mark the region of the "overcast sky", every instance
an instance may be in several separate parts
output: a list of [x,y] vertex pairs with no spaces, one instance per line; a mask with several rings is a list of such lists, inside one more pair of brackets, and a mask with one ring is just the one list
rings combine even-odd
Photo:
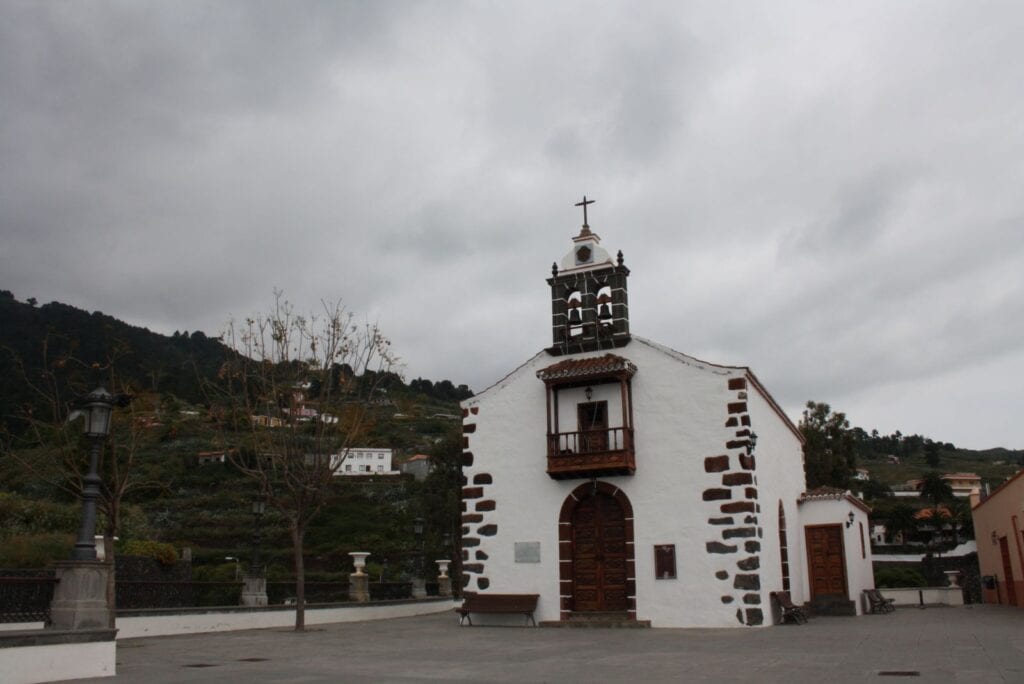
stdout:
[[21,300],[62,301],[168,334],[180,329],[217,334],[228,320],[268,308],[276,287],[302,309],[336,297],[382,326],[406,364],[405,373],[483,389],[550,342],[548,276],[583,222],[574,202],[591,197],[590,224],[611,254],[622,249],[630,275],[631,331],[711,362],[750,366],[796,422],[807,399],[827,402],[863,428],[916,433],[970,447],[1024,447],[1024,39],[1024,5],[1018,2],[626,2],[19,2],[0,0],[0,285]]

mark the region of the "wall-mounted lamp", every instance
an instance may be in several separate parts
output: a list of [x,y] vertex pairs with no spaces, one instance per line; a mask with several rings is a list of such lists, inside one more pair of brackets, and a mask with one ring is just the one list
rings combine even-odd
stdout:
[[593,392],[592,388],[588,386],[585,390],[584,393],[587,400],[589,402],[592,398]]
[[994,546],[998,544],[998,537],[997,532],[993,530],[991,533],[991,542]]
[[853,524],[855,520],[855,515],[852,511],[848,514],[848,518],[846,524],[846,528],[850,528]]
[[750,447],[750,453],[754,452],[758,438],[757,433],[751,432],[748,438]]

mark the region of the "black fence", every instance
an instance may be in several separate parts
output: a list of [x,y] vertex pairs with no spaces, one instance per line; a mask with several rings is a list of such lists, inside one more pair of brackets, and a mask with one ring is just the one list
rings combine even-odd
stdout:
[[39,570],[0,570],[0,623],[35,622],[50,622],[50,607],[53,597],[54,588],[57,582],[51,571]]

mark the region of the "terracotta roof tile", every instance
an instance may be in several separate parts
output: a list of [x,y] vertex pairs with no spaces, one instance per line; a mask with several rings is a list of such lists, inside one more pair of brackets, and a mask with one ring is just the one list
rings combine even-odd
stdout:
[[604,356],[579,359],[566,359],[536,372],[537,377],[543,380],[548,380],[618,373],[623,372],[632,377],[638,368],[629,360],[613,354],[605,354]]

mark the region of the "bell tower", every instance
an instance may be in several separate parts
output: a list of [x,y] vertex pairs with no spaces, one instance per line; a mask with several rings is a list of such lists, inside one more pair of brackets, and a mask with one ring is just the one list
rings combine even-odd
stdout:
[[600,246],[600,237],[589,229],[586,206],[595,202],[584,197],[576,206],[583,206],[584,221],[579,235],[573,238],[573,249],[558,263],[552,264],[552,276],[546,280],[551,288],[552,318],[552,346],[547,350],[553,355],[558,355],[610,349],[626,345],[630,341],[627,288],[628,268],[623,265],[623,252],[619,251],[614,261],[605,249]]

